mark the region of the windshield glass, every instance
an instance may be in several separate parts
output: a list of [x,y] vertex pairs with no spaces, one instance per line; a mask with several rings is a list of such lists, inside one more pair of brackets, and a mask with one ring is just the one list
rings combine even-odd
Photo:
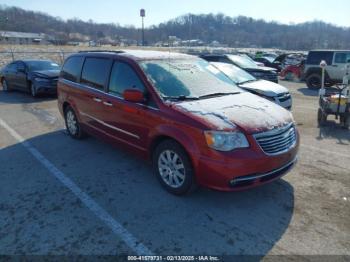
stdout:
[[239,84],[250,81],[256,81],[256,78],[251,75],[245,71],[235,66],[230,64],[218,63],[213,63],[213,65],[221,71],[233,81],[237,84]]
[[275,62],[274,61],[274,58],[269,56],[267,56],[263,57],[271,63]]
[[251,59],[250,58],[236,55],[228,55],[228,57],[229,59],[240,67],[243,68],[258,68],[257,64]]
[[53,62],[49,61],[27,61],[26,64],[29,71],[34,71],[51,70],[60,70],[60,66],[57,64]]
[[170,59],[168,60],[156,60],[144,61],[140,63],[145,73],[153,83],[155,87],[162,97],[177,97],[181,96],[190,97],[199,97],[217,93],[232,93],[241,92],[242,90],[235,85],[235,83],[219,70],[204,60],[200,59]]

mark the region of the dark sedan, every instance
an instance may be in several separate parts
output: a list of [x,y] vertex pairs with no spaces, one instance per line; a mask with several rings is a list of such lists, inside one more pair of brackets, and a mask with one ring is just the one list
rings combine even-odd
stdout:
[[210,62],[219,62],[233,64],[246,71],[253,75],[255,78],[260,79],[271,81],[277,83],[278,83],[278,75],[276,71],[276,69],[262,66],[258,66],[252,59],[247,56],[237,55],[216,55],[212,54],[208,55],[204,55],[200,57]]
[[279,61],[275,61],[272,57],[258,57],[260,58],[255,58],[254,61],[262,63],[266,66],[268,67],[275,68],[279,73],[282,69],[282,66],[280,62]]
[[57,83],[60,70],[60,66],[56,63],[52,61],[46,60],[19,60],[11,63],[6,66],[2,69],[0,74],[0,78],[4,91],[9,91],[14,89],[23,91],[28,92],[34,97],[41,93],[52,94],[56,94],[57,90]]

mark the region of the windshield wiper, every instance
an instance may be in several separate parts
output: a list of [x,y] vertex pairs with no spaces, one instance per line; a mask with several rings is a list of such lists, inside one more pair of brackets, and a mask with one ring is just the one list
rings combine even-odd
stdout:
[[205,95],[200,96],[199,99],[203,99],[208,98],[220,96],[231,95],[239,94],[241,92],[233,92],[223,93],[217,92],[219,93],[213,93]]
[[184,95],[181,95],[177,96],[163,96],[164,99],[169,100],[178,100],[182,101],[189,100],[198,100],[199,98],[200,97],[188,96]]

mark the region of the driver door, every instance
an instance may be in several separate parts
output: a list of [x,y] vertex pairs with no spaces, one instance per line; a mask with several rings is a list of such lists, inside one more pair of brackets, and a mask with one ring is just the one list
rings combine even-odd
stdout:
[[24,91],[28,91],[27,74],[26,67],[24,62],[19,61],[19,62],[16,63],[16,70],[15,75],[13,80],[14,84],[16,87],[17,88]]

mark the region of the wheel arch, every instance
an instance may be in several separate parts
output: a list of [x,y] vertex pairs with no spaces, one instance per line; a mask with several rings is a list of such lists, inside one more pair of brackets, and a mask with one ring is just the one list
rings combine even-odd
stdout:
[[150,157],[152,160],[153,156],[153,153],[157,146],[161,143],[166,140],[172,140],[176,142],[181,146],[182,146],[191,161],[194,169],[197,163],[197,159],[192,156],[196,155],[199,156],[199,151],[198,147],[188,135],[183,131],[178,129],[174,129],[173,127],[165,126],[166,127],[161,127],[160,130],[158,129],[156,134],[152,135],[150,141],[148,148],[150,153]]

